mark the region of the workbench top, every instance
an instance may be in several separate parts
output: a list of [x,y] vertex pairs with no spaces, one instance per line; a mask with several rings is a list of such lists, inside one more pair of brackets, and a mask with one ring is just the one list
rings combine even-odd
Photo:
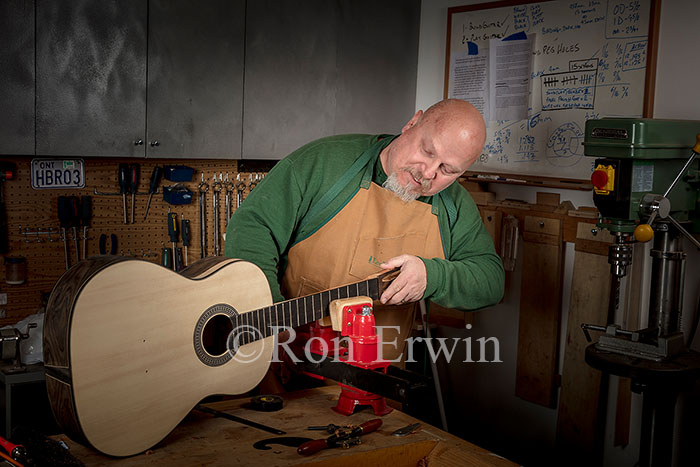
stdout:
[[[383,424],[377,431],[361,436],[362,444],[346,449],[326,449],[307,457],[300,456],[294,447],[273,444],[270,450],[259,450],[252,447],[255,442],[277,436],[264,431],[197,411],[192,412],[162,441],[147,452],[127,458],[111,458],[76,443],[62,434],[53,438],[65,441],[74,456],[89,466],[141,466],[152,465],[185,466],[199,465],[216,466],[282,466],[311,464],[315,466],[347,466],[368,465],[415,466],[424,458],[426,466],[511,466],[515,464],[432,426],[423,423],[419,431],[404,437],[391,436],[392,431],[418,421],[396,409],[382,418]],[[368,408],[347,417],[330,409],[335,406],[340,390],[339,386],[325,386],[312,389],[284,394],[284,408],[276,412],[258,412],[246,408],[249,398],[229,400],[207,404],[209,407],[288,432],[282,436],[321,439],[330,436],[324,432],[306,430],[309,425],[356,425],[378,417]]]

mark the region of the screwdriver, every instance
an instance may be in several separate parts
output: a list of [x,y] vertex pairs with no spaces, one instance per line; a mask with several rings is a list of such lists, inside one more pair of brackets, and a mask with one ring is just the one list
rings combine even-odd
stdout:
[[128,179],[129,171],[128,164],[124,163],[120,163],[118,171],[118,181],[120,188],[120,194],[122,194],[123,200],[123,206],[124,224],[128,224],[127,213],[126,200],[126,196],[128,189],[129,182]]
[[153,194],[157,191],[157,188],[159,184],[162,173],[162,170],[160,166],[155,166],[151,175],[149,185],[149,195],[146,210],[144,216],[144,220],[145,222],[149,209]]
[[83,227],[83,240],[82,255],[83,259],[87,259],[87,234],[91,219],[92,213],[91,196],[81,196],[81,211],[80,209],[81,216],[81,223]]
[[66,270],[68,270],[70,266],[69,255],[66,234],[66,230],[70,225],[70,206],[67,197],[63,196],[58,196],[58,216],[62,233],[64,245],[65,260]]
[[[174,255],[176,248],[176,244],[178,240],[178,236],[179,230],[178,223],[177,214],[169,210],[168,215],[168,234],[172,243],[172,251]],[[177,271],[178,266],[173,260],[173,270]]]
[[69,210],[69,222],[72,229],[74,238],[76,255],[76,261],[80,261],[79,241],[78,236],[78,228],[80,225],[80,219],[81,217],[79,204],[79,200],[77,196],[68,196]]
[[181,222],[182,232],[182,239],[184,250],[184,265],[188,267],[188,248],[190,244],[190,221],[185,219],[183,213]]
[[135,195],[137,191],[138,187],[139,179],[139,171],[140,167],[138,164],[134,164],[129,167],[129,190],[131,194],[131,223],[134,224],[135,199]]

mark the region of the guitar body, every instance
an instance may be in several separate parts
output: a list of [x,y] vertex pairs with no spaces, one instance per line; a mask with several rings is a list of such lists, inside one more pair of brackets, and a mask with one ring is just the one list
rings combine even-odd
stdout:
[[128,456],[144,451],[162,440],[202,398],[216,394],[241,394],[255,387],[265,374],[273,352],[274,336],[243,345],[235,355],[220,345],[207,345],[206,333],[213,333],[213,323],[228,321],[225,317],[272,305],[272,300],[266,278],[260,269],[248,262],[220,257],[207,258],[199,261],[180,274],[149,262],[119,257],[103,256],[88,259],[74,266],[61,277],[55,286],[47,306],[44,329],[44,353],[47,389],[54,414],[65,432],[74,439],[112,456]]

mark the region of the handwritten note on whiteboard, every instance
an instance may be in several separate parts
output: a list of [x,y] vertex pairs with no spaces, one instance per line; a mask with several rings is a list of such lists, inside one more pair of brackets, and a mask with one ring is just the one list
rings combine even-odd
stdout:
[[[450,34],[448,41],[450,62],[447,95],[475,102],[488,122],[487,141],[481,156],[470,170],[503,174],[523,174],[585,180],[589,179],[594,159],[582,156],[585,121],[592,118],[623,116],[642,117],[651,0],[589,0],[567,1],[557,0],[497,8],[479,9],[479,5],[449,8]],[[531,66],[527,91],[527,108],[525,114],[505,114],[494,111],[496,97],[493,55],[494,43],[518,33],[533,42]],[[469,68],[478,58],[480,70],[488,70],[485,76],[481,71],[477,74]],[[463,90],[473,90],[471,95],[463,94]],[[472,74],[478,76],[471,83]]]

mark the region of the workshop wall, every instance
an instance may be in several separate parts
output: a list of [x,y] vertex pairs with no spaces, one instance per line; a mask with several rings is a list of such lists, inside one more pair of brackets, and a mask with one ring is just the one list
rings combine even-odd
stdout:
[[[15,180],[2,182],[3,198],[6,210],[9,238],[9,252],[5,256],[26,258],[26,282],[20,285],[7,285],[5,266],[0,267],[0,294],[7,294],[7,303],[0,306],[0,325],[13,324],[42,308],[42,295],[46,296],[65,269],[64,243],[61,238],[58,214],[58,196],[92,196],[92,217],[87,237],[87,256],[99,255],[98,244],[101,234],[117,236],[117,254],[160,263],[162,246],[171,247],[167,226],[168,207],[177,214],[180,221],[183,216],[191,222],[191,244],[188,250],[188,265],[200,257],[200,223],[198,186],[202,175],[210,186],[214,176],[222,175],[235,183],[238,175],[246,185],[242,193],[242,200],[249,194],[251,177],[262,176],[263,172],[239,172],[239,160],[192,160],[84,158],[85,187],[81,189],[53,189],[37,190],[32,188],[29,158],[2,158],[17,165]],[[183,184],[194,193],[191,204],[171,205],[163,200],[162,187],[176,183],[162,179],[157,193],[153,197],[147,219],[143,219],[146,207],[149,179],[155,165],[185,165],[194,169],[192,181]],[[103,193],[120,193],[117,175],[119,163],[136,164],[140,165],[140,180],[135,202],[134,224],[124,224],[121,195],[96,195],[94,190]],[[207,255],[214,255],[213,191],[211,185],[206,196],[207,230]],[[219,226],[221,234],[225,233],[225,188],[219,195]],[[67,235],[70,264],[76,264],[75,240],[70,228]],[[231,212],[235,211],[237,191],[232,191]],[[82,227],[78,227],[79,247],[82,256]],[[127,194],[127,209],[129,220],[131,215],[131,197]],[[220,251],[223,255],[224,242],[222,238]],[[177,246],[182,247],[181,235]],[[108,240],[107,251],[112,247]]]
[[[494,336],[499,338],[502,363],[462,364],[441,367],[443,386],[452,388],[446,398],[451,432],[461,434],[469,440],[527,465],[546,465],[556,446],[558,409],[539,406],[514,396],[520,302],[521,291],[522,261],[508,274],[506,296],[500,305],[475,313],[472,329],[440,328],[441,337],[476,338]],[[661,5],[660,29],[655,98],[654,117],[659,118],[700,120],[700,89],[697,85],[697,73],[700,63],[688,59],[687,51],[700,46],[700,38],[686,33],[694,28],[693,19],[700,15],[700,3],[694,0],[662,0]],[[426,108],[443,97],[447,11],[449,7],[480,3],[486,0],[432,0],[422,2],[416,102],[416,110]],[[613,439],[617,381],[613,378],[610,395],[603,465],[633,465],[638,459],[641,406],[641,397],[633,393],[629,444],[616,447]],[[678,423],[682,428],[677,440],[682,465],[696,465],[698,456],[698,418],[700,403],[700,389],[696,387],[695,392],[679,399],[676,413]],[[699,296],[700,254],[684,240],[684,248],[687,254],[686,291],[684,305],[684,326],[690,326]],[[572,270],[575,259],[574,245],[567,243],[565,247],[562,307],[562,336],[565,336],[572,286]],[[489,184],[488,189],[495,193],[495,200],[512,199],[533,202],[536,192],[543,189],[509,185]],[[560,194],[562,201],[569,200],[577,207],[593,205],[591,193],[562,190],[550,190]],[[572,450],[569,464],[574,465],[582,459]],[[700,349],[700,338],[696,337],[694,349]],[[562,357],[566,342],[562,342]]]

